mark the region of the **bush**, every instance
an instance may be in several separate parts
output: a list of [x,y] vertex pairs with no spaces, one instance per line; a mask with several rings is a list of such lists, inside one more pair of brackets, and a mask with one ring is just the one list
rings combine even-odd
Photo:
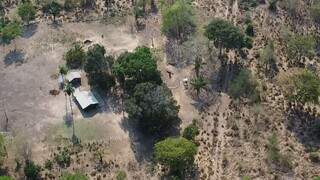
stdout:
[[248,9],[256,7],[258,5],[258,1],[260,0],[240,0],[239,3],[240,7],[245,10],[249,10]]
[[64,149],[57,154],[56,154],[54,158],[56,159],[54,160],[58,163],[57,164],[64,168],[67,167],[69,167],[71,162],[71,158],[67,149],[65,147]]
[[254,29],[252,23],[248,23],[250,24],[247,24],[245,31],[245,32],[248,36],[253,37],[254,35]]
[[120,170],[116,172],[116,180],[126,180],[127,178],[126,172],[121,170]]
[[41,168],[39,165],[34,164],[34,162],[29,160],[27,160],[26,163],[24,170],[25,175],[28,180],[34,180],[39,179],[39,175]]
[[81,173],[77,172],[74,174],[68,173],[61,175],[63,176],[59,179],[62,180],[88,180],[90,179]]
[[46,160],[45,164],[45,168],[49,170],[51,170],[53,166],[53,162],[50,160]]
[[232,97],[237,99],[241,97],[244,97],[249,99],[253,102],[257,102],[260,100],[260,96],[258,88],[258,84],[257,82],[252,76],[250,72],[250,71],[242,69],[231,81],[230,80],[228,92]]
[[269,10],[274,11],[278,10],[277,9],[277,4],[278,0],[269,0]]
[[78,43],[75,43],[72,48],[68,50],[68,51],[65,56],[66,64],[67,62],[68,67],[73,68],[78,68],[82,67],[83,63],[85,62],[86,54],[82,46]]
[[311,16],[316,23],[320,23],[320,2],[317,2],[313,4],[310,9],[311,15]]
[[193,123],[186,127],[183,132],[183,137],[189,140],[193,141],[195,138],[199,133],[199,129],[195,122],[193,122]]

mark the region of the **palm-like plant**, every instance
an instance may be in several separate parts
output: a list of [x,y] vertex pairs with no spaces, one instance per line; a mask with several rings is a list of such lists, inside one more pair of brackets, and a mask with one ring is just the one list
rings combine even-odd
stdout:
[[72,138],[73,138],[75,137],[74,128],[73,111],[72,106],[72,100],[71,102],[72,97],[69,96],[73,96],[73,94],[75,90],[71,83],[67,83],[65,86],[64,91],[69,97],[69,101],[70,105],[71,114],[73,129],[73,133]]
[[194,90],[196,90],[197,96],[199,100],[199,95],[202,89],[206,89],[207,81],[202,77],[204,76],[201,76],[197,77],[191,80],[190,84],[191,84]]

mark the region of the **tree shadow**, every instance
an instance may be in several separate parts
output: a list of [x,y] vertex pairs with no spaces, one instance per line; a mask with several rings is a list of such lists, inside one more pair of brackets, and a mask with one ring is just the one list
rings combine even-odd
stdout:
[[36,24],[29,24],[31,25],[24,26],[22,36],[24,38],[29,38],[33,36],[37,31],[38,25]]
[[148,162],[152,161],[153,157],[153,146],[157,139],[156,137],[147,136],[140,132],[139,129],[135,123],[131,120],[127,118],[123,118],[120,124],[120,126],[124,131],[129,133],[130,141],[130,145],[134,153],[135,157],[135,158],[139,164],[143,164],[142,163],[147,161]]
[[139,164],[141,164],[145,162],[152,162],[153,160],[153,152],[154,144],[160,140],[161,140],[166,137],[173,136],[178,136],[180,133],[180,129],[176,128],[171,128],[173,129],[169,130],[167,134],[163,136],[156,136],[148,134],[142,133],[141,129],[134,120],[124,117],[121,121],[120,126],[124,131],[129,133],[130,141],[132,150],[133,150],[135,157],[135,158]]
[[287,129],[290,130],[301,144],[308,148],[314,148],[319,149],[320,147],[320,118],[316,116],[316,111],[310,109],[308,110],[304,110],[302,106],[296,106],[288,110],[287,119],[285,123]]
[[9,66],[13,64],[20,65],[24,63],[25,61],[25,54],[22,50],[18,50],[16,49],[12,51],[11,51],[7,54],[6,54],[4,58],[4,62],[6,66]]

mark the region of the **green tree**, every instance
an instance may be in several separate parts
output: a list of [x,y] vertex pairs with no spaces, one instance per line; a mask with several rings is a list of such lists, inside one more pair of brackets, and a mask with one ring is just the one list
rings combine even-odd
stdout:
[[30,21],[34,20],[36,16],[35,17],[36,13],[36,10],[32,3],[31,2],[27,2],[25,3],[21,3],[18,7],[18,14],[21,18],[22,20],[28,24],[29,24]]
[[75,43],[71,49],[69,49],[65,55],[65,59],[67,64],[70,68],[81,68],[84,63],[86,58],[86,54],[84,50],[82,45],[79,43]]
[[192,79],[190,83],[192,86],[194,90],[196,90],[197,97],[199,98],[200,93],[202,89],[205,89],[207,85],[207,81],[202,77],[204,76],[198,76],[200,77],[196,77]]
[[3,41],[3,42],[7,43],[11,43],[11,41],[19,36],[23,35],[22,34],[22,29],[21,24],[17,21],[11,21],[13,22],[10,22],[5,26],[2,28],[1,34],[1,37]]
[[313,58],[315,54],[316,41],[315,40],[313,36],[305,35],[292,35],[289,39],[287,43],[287,53],[290,60],[290,64],[296,66],[300,66],[302,65],[301,58],[304,57]]
[[58,16],[59,15],[61,10],[62,10],[62,6],[57,2],[55,1],[51,1],[44,6],[44,11],[47,13],[52,15],[53,17],[53,22],[56,22],[56,16]]
[[155,151],[154,149],[155,156],[155,160],[160,163],[169,167],[171,171],[171,172],[176,173],[179,175],[183,175],[185,170],[193,165],[194,161],[194,157],[197,152],[197,148],[195,144],[188,140],[184,138],[178,137],[180,138],[168,138],[155,144]]
[[259,96],[259,92],[257,88],[258,86],[257,82],[256,81],[251,74],[250,71],[243,69],[230,81],[228,91],[230,95],[234,98],[238,98],[243,97],[248,98],[252,101],[255,102],[260,100]]
[[195,24],[193,18],[193,11],[191,6],[184,0],[178,0],[171,6],[166,7],[163,11],[162,24],[161,31],[167,36],[172,38],[176,38],[180,40],[184,39],[185,37],[194,31]]
[[240,49],[245,47],[249,47],[248,39],[246,37],[242,31],[237,27],[232,24],[228,21],[218,18],[214,18],[205,28],[205,35],[209,40],[213,41],[216,47],[219,48],[219,55],[221,58],[222,50],[223,48],[230,49]]
[[87,53],[85,67],[84,65],[84,69],[87,73],[87,75],[89,82],[90,86],[96,86],[104,90],[108,90],[115,85],[115,79],[111,74],[111,67],[113,63],[113,57],[109,56],[105,56],[106,51],[104,47],[100,45],[96,44],[89,48],[89,49]]
[[162,82],[161,78],[160,73],[157,69],[157,64],[149,48],[145,47],[137,47],[133,53],[128,52],[121,54],[118,59],[113,66],[113,72],[118,80],[128,91],[134,89],[135,85],[139,83],[146,82],[152,82],[157,84],[161,84]]
[[24,168],[24,171],[25,175],[28,180],[35,180],[40,179],[39,174],[41,170],[41,167],[40,166],[35,164],[33,161],[28,160],[27,159],[26,164]]
[[125,104],[125,109],[128,114],[131,120],[136,120],[139,126],[143,132],[155,135],[162,135],[168,132],[171,128],[176,128],[180,121],[178,116],[179,108],[176,101],[173,99],[171,91],[167,87],[154,84],[148,82],[139,84],[134,88],[134,92],[130,99],[127,100]]
[[63,174],[61,178],[59,179],[62,180],[89,180],[89,178],[83,174],[79,172],[77,172],[73,174],[69,173],[67,173]]

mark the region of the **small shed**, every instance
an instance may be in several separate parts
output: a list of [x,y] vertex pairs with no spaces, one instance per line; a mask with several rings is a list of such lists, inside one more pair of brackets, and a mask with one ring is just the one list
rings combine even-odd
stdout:
[[82,110],[86,110],[87,109],[96,107],[99,103],[96,98],[91,91],[81,91],[78,89],[76,89],[74,93],[74,96],[78,103],[82,109]]
[[65,78],[66,78],[66,80],[74,85],[81,85],[81,73],[78,71],[72,71],[68,72],[68,73]]

